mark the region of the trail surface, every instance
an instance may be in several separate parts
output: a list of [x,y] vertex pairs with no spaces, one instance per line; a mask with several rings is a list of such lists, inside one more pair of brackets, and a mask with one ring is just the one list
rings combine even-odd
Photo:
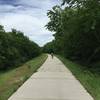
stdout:
[[83,87],[80,83],[72,74],[63,64],[59,59],[55,57],[52,59],[50,55],[49,55],[47,60],[46,61],[37,72],[30,77],[11,97],[7,100],[93,100],[93,99],[90,95]]

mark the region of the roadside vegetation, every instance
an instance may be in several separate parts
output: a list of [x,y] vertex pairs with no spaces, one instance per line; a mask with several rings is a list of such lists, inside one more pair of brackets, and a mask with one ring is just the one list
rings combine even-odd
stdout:
[[0,100],[7,100],[10,95],[14,92],[15,92],[18,87],[24,83],[27,78],[33,73],[43,64],[47,57],[47,55],[40,55],[42,54],[41,49],[36,43],[32,41],[26,36],[25,36],[23,32],[19,31],[15,30],[17,29],[12,29],[12,31],[10,32],[6,32],[3,27],[3,26],[0,25]]
[[10,32],[6,32],[3,27],[3,26],[0,25],[0,72],[1,70],[3,71],[14,68],[33,58],[36,57],[41,54],[41,50],[39,46],[34,42],[30,40],[29,39],[28,37],[23,34],[25,33],[15,30],[17,29],[12,29],[12,31]]
[[83,85],[86,89],[94,98],[94,100],[100,100],[100,75],[96,74],[97,73],[94,74],[87,69],[85,69],[83,68],[87,66],[83,66],[74,62],[71,61],[61,56],[57,56],[65,65],[74,75],[81,83],[82,85],[83,83]]
[[43,54],[27,62],[21,66],[17,67],[19,68],[12,69],[8,71],[2,72],[0,74],[0,100],[7,100],[12,94],[13,93],[28,79],[33,73],[37,71],[37,70],[44,62],[47,58],[47,55],[45,54]]

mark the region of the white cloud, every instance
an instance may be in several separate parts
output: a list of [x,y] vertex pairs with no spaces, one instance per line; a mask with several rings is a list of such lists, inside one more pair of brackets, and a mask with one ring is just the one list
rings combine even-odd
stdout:
[[6,30],[6,31],[10,31],[12,27],[13,28],[17,28],[16,29],[21,31],[25,33],[29,38],[37,43],[42,46],[43,45],[47,42],[52,40],[53,38],[52,33],[46,30],[44,27],[48,21],[48,19],[46,15],[47,10],[51,9],[53,5],[54,5],[58,4],[52,0],[18,0],[17,5],[18,6],[9,5],[1,6],[0,4],[1,8],[0,6],[0,12],[2,16],[0,16],[0,24],[4,25],[4,26]]

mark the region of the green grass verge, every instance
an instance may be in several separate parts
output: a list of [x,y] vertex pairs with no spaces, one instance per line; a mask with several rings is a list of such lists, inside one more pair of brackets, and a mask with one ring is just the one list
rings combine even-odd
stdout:
[[82,68],[85,66],[82,66],[71,61],[68,61],[70,60],[63,58],[65,57],[57,56],[65,65],[73,74],[81,83],[92,96],[93,96],[94,100],[100,100],[100,75],[98,75],[94,74],[89,71],[85,69]]
[[42,65],[47,58],[47,55],[46,54],[42,54],[41,56],[35,58],[30,61],[27,62],[23,65],[19,67],[4,73],[0,73],[0,100],[7,100],[12,94],[13,93],[28,79],[34,72],[36,72],[38,68]]

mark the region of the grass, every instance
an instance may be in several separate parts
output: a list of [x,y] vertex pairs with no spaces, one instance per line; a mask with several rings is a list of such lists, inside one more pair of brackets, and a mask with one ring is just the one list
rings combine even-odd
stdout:
[[65,57],[57,56],[65,65],[74,75],[81,83],[89,93],[93,96],[94,100],[100,100],[100,75],[91,73],[91,72],[86,69],[83,69],[84,66],[82,66],[71,61],[68,61],[70,60],[63,58]]
[[0,100],[7,100],[12,94],[13,93],[28,79],[34,72],[36,72],[39,67],[43,64],[47,57],[47,56],[46,54],[42,54],[41,56],[35,58],[30,61],[27,62],[23,65],[19,67],[4,73],[0,73]]

